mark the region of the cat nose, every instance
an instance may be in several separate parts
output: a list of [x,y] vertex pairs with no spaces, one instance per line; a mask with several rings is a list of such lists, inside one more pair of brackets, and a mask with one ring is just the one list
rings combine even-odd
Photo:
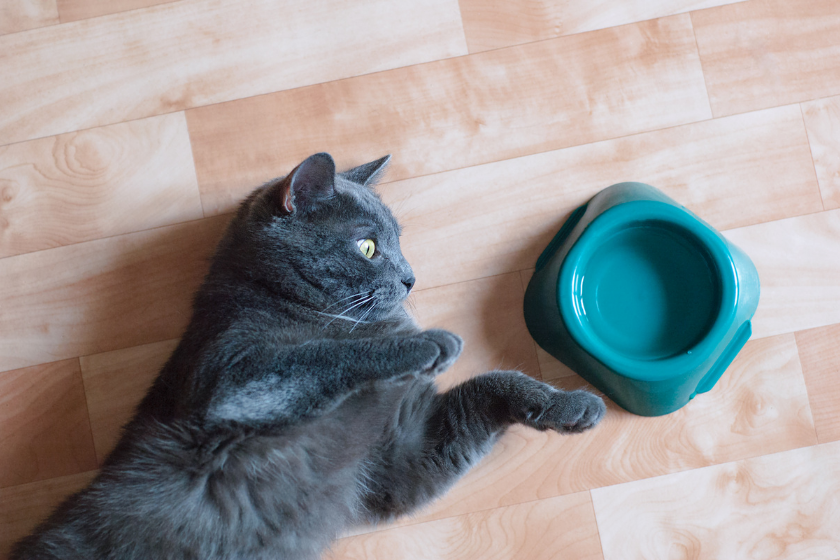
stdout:
[[415,283],[415,278],[412,274],[412,276],[402,279],[402,283],[406,286],[407,292],[407,293],[410,292],[412,288]]

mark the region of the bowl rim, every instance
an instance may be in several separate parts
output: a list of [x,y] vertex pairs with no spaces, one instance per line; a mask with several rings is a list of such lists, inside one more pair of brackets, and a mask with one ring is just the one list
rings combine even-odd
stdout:
[[[571,248],[563,262],[558,276],[557,299],[561,317],[573,339],[588,353],[618,374],[641,381],[656,381],[682,376],[695,370],[711,357],[725,342],[726,335],[736,318],[738,295],[737,271],[733,257],[721,235],[710,226],[683,208],[662,201],[642,200],[622,203],[606,210],[591,221]],[[720,298],[716,315],[705,335],[693,346],[682,353],[654,360],[631,357],[614,349],[596,334],[590,325],[580,304],[582,273],[591,256],[601,243],[624,229],[642,227],[645,222],[658,222],[673,226],[683,234],[693,237],[708,253],[716,269],[713,273],[718,282]]]

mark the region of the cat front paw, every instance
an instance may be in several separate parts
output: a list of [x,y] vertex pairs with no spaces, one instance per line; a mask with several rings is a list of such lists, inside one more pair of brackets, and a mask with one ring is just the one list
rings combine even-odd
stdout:
[[423,369],[422,374],[436,376],[445,371],[457,360],[461,353],[463,348],[463,341],[458,335],[442,329],[430,329],[419,334],[418,336],[425,341],[433,343],[438,348],[438,354],[435,360]]
[[554,391],[549,398],[549,405],[536,421],[540,429],[551,429],[563,433],[580,433],[597,425],[606,413],[606,406],[601,398],[585,390],[570,391]]

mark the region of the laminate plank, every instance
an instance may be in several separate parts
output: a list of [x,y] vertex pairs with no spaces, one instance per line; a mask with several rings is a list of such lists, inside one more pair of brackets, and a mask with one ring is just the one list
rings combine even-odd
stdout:
[[802,104],[802,109],[824,205],[825,210],[840,208],[840,152],[838,148],[840,144],[840,95],[835,97],[807,102]]
[[522,303],[524,295],[518,273],[503,275],[443,286],[421,291],[412,296],[416,317],[423,328],[444,328],[456,333],[464,339],[465,345],[462,355],[452,368],[437,379],[438,385],[445,389],[486,371],[501,369],[517,369],[539,379],[539,369],[534,344],[525,325]]
[[[710,393],[699,395],[683,408],[667,416],[652,418],[632,415],[607,400],[608,412],[598,427],[584,434],[565,436],[514,426],[502,437],[489,455],[438,502],[428,507],[414,522],[436,519],[562,495],[816,444],[816,435],[793,333],[749,342]],[[556,384],[568,390],[587,386],[580,378],[571,375]]]
[[174,2],[179,0],[57,0],[58,11],[62,23],[66,23],[115,13],[144,8],[166,3]]
[[59,24],[59,16],[55,0],[4,0],[0,5],[0,35],[18,32],[40,27]]
[[507,2],[503,0],[459,0],[466,38],[470,53],[478,52],[557,37],[633,23],[731,3],[741,0],[681,0],[673,1],[657,0],[653,1],[635,0],[620,2],[600,0],[583,3],[569,0],[522,0],[518,2]]
[[751,558],[782,560],[835,560],[840,552],[840,512],[836,498],[840,490],[840,442],[759,457],[722,465],[594,490],[592,496],[606,560],[690,558],[696,560]]
[[191,299],[208,267],[208,261],[223,232],[227,218],[212,218],[6,258],[0,268],[0,359],[0,371],[144,344],[179,337],[189,318]]
[[137,347],[97,354],[80,358],[92,434],[97,457],[100,465],[116,444],[121,434],[121,428],[132,416],[136,407],[177,345],[178,340],[168,340]]
[[469,560],[553,560],[559,558],[582,560],[602,560],[598,531],[589,492],[581,493],[512,506],[399,528],[375,532],[343,539],[336,542],[324,560],[378,559]]
[[8,488],[0,489],[0,558],[5,558],[14,543],[28,534],[43,520],[67,497],[88,485],[97,472],[92,471]]
[[73,359],[0,373],[0,487],[7,487],[85,471],[97,468],[78,360]]
[[26,142],[0,148],[0,257],[8,256],[197,219],[203,217],[186,124],[183,112]]
[[753,319],[753,339],[840,323],[840,210],[831,210],[816,214],[797,217],[725,231],[724,236],[744,250],[757,267],[761,284],[761,293],[758,308]]
[[840,385],[837,381],[840,370],[840,324],[797,332],[796,339],[818,438],[820,444],[840,440]]
[[327,151],[350,167],[393,152],[388,180],[403,179],[706,119],[711,117],[688,14],[633,25],[489,52],[193,110],[187,114],[204,208],[208,215],[227,212],[256,185],[288,171],[313,152]]
[[0,145],[161,114],[199,106],[460,55],[467,52],[456,0],[423,0],[412,2],[369,0],[361,2],[291,0],[280,5],[272,0],[187,0],[0,37],[0,75],[5,76],[0,88]]
[[822,204],[799,106],[794,105],[524,157],[378,186],[384,200],[392,206],[405,227],[401,243],[405,255],[416,271],[418,289],[531,268],[540,254],[572,210],[609,185],[627,180],[644,181],[657,187],[720,230],[821,211]]
[[840,12],[840,4],[834,0],[754,0],[691,13],[713,113],[716,117],[840,94]]

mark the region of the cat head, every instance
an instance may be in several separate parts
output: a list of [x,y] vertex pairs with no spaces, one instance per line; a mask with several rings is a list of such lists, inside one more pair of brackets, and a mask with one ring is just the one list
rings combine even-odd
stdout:
[[280,296],[326,314],[354,319],[377,320],[399,309],[414,284],[414,276],[399,247],[400,225],[372,188],[375,181],[390,160],[390,155],[338,174],[330,154],[320,153],[309,157],[285,177],[266,184],[252,193],[239,209],[215,259],[230,271],[269,287]]

